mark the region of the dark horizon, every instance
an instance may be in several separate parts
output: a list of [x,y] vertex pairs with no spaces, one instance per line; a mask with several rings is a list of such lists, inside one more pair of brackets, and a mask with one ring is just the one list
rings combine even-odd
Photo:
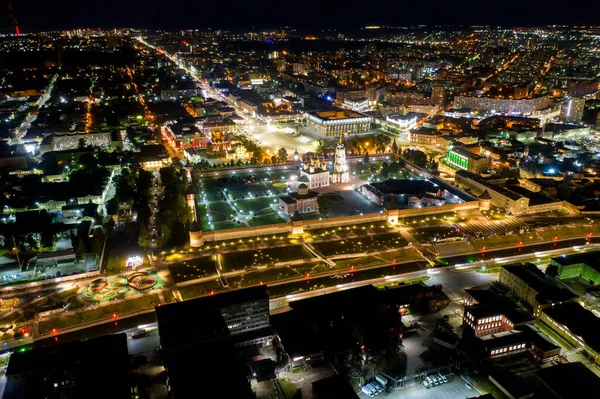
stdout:
[[[356,30],[367,25],[386,25],[391,26],[440,25],[452,27],[479,25],[514,27],[544,27],[550,25],[600,25],[596,16],[600,11],[600,3],[591,3],[581,0],[571,1],[560,7],[553,7],[553,3],[537,1],[526,3],[508,0],[492,8],[489,3],[467,0],[457,3],[434,0],[422,5],[418,3],[400,3],[387,0],[375,0],[367,3],[351,0],[341,3],[321,1],[308,1],[301,5],[289,6],[284,3],[267,0],[259,4],[235,0],[228,2],[226,8],[220,3],[181,2],[173,5],[155,0],[142,1],[136,0],[126,2],[113,0],[86,4],[76,0],[59,0],[55,2],[36,0],[12,0],[14,15],[22,32],[34,32],[57,29],[92,28],[201,29],[213,28],[233,29],[277,29],[286,25],[301,29],[322,30]],[[13,28],[8,10],[8,0],[2,0],[0,10],[0,31],[8,32]]]

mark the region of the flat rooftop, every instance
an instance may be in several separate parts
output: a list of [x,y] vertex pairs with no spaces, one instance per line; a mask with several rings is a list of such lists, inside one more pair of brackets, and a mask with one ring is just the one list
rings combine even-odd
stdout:
[[357,112],[349,110],[333,110],[329,111],[319,111],[309,112],[309,114],[323,120],[329,120],[327,121],[336,120],[351,119],[362,118],[366,118],[367,116]]
[[544,313],[558,323],[563,325],[574,335],[580,338],[590,347],[595,351],[600,352],[600,336],[597,331],[600,331],[600,319],[577,303],[573,302],[569,302],[554,306],[542,309]]
[[600,379],[590,369],[580,362],[561,364],[539,370],[536,375],[536,385],[540,386],[550,391],[554,394],[553,398],[590,398],[596,396],[592,392],[600,393]]
[[560,287],[552,280],[548,278],[538,269],[533,265],[514,264],[504,266],[501,268],[512,274],[524,282],[538,293],[536,299],[539,303],[556,302],[561,302],[570,300],[576,297],[574,293],[565,288]]

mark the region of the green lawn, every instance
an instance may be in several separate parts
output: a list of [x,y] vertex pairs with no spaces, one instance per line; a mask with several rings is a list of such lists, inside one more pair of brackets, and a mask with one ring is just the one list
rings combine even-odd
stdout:
[[257,216],[254,218],[249,220],[248,223],[252,226],[258,226],[272,224],[282,223],[285,221],[276,213],[270,213],[272,214],[262,215]]
[[405,246],[409,243],[397,232],[391,232],[342,240],[313,243],[313,246],[326,256],[330,256],[344,254],[349,254],[365,252],[369,253],[394,248],[400,248]]
[[235,213],[235,212],[230,206],[227,202],[215,202],[209,204],[209,208],[211,212],[214,221],[216,221],[215,218],[216,217],[215,213],[220,213],[226,216],[226,218],[236,214]]
[[183,287],[179,288],[178,289],[183,299],[186,300],[193,298],[210,294],[211,292],[215,293],[224,289],[220,282],[216,278],[216,280],[201,283]]
[[261,282],[265,284],[277,281],[301,276],[290,268],[283,267],[262,271],[257,271],[246,274],[242,276],[238,276],[227,278],[227,281],[230,287],[234,289],[260,284]]
[[297,389],[292,383],[284,379],[279,379],[278,382],[282,390],[285,397],[285,399],[291,399],[295,396]]
[[271,208],[271,206],[278,203],[278,197],[273,196],[268,198],[258,198],[234,201],[234,204],[238,210],[242,213],[246,214],[249,212],[256,212],[265,208]]
[[174,264],[168,266],[169,271],[175,282],[177,283],[216,274],[216,262],[213,255],[208,255]]
[[110,319],[113,314],[117,315],[118,322],[118,315],[129,312],[139,310],[144,310],[152,308],[160,302],[157,294],[151,295],[146,295],[133,299],[124,301],[120,301],[110,305],[95,308],[69,315],[56,317],[46,320],[40,321],[39,325],[40,333],[47,333],[55,329],[59,330],[108,318]]
[[221,260],[224,272],[246,269],[262,265],[271,265],[275,263],[303,259],[311,259],[313,256],[308,250],[301,245],[289,245],[289,246],[234,252],[222,254]]

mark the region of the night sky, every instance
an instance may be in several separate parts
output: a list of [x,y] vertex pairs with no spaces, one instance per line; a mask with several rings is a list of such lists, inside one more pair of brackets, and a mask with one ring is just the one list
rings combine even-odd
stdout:
[[[383,0],[316,1],[232,0],[227,1],[203,0],[186,1],[144,0],[12,0],[14,13],[23,31],[36,31],[54,28],[101,27],[180,28],[227,27],[249,28],[253,26],[268,28],[276,28],[287,24],[299,27],[353,29],[369,24],[409,25],[414,24],[441,24],[448,25],[471,24],[489,24],[511,26],[531,26],[553,24],[600,24],[600,2],[592,0],[519,0],[476,1],[472,0],[439,1]],[[11,28],[7,0],[0,0],[0,30],[6,31]]]

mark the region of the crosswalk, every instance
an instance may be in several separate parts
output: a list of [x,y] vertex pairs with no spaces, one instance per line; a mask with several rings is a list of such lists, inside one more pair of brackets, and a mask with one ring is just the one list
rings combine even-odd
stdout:
[[528,226],[514,217],[502,220],[472,221],[460,223],[458,224],[463,232],[475,235],[482,234],[490,235],[491,234],[504,234],[508,232],[519,233],[519,230]]

